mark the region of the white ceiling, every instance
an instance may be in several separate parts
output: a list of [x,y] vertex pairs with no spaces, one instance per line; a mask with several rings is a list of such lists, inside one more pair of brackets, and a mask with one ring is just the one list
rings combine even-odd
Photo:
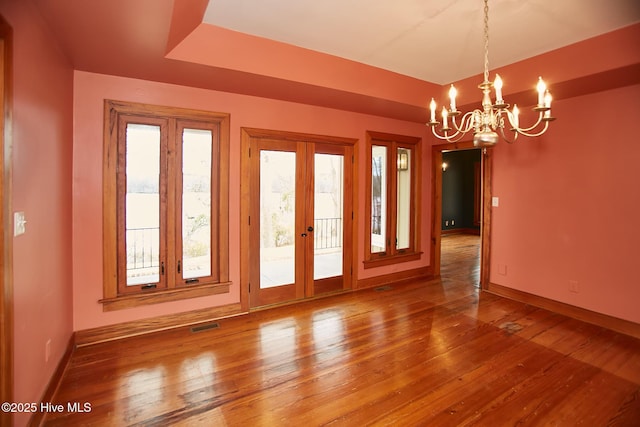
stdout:
[[[204,19],[206,23],[326,53],[439,84],[445,84],[482,73],[483,69],[483,0],[210,0]],[[489,58],[490,69],[500,67],[635,23],[640,21],[640,0],[489,0],[489,25],[490,29]]]

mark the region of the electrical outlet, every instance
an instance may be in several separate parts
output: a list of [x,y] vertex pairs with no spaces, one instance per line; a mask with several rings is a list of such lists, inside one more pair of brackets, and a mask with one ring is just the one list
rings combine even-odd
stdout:
[[449,226],[449,222],[447,219],[445,222],[445,226]]
[[569,292],[574,293],[579,293],[579,282],[575,280],[569,280],[569,287],[568,285]]
[[451,225],[454,226],[455,224],[455,220],[451,220]]
[[498,264],[498,274],[505,276],[507,275],[507,265],[505,264]]

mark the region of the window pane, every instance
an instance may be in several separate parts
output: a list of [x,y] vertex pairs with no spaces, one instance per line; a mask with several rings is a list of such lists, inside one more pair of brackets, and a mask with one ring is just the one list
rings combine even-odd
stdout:
[[189,129],[184,129],[182,145],[183,149],[182,158],[182,241],[183,279],[211,276],[211,189],[212,167],[212,134],[211,130]]
[[387,178],[386,174],[387,168],[387,148],[383,146],[372,145],[372,184],[371,217],[371,253],[385,252],[386,232],[387,186]]
[[128,124],[126,134],[126,195],[125,202],[126,222],[127,286],[159,282],[159,257],[160,247],[159,238],[160,216],[159,194],[160,184],[160,130],[159,126]]
[[314,229],[313,233],[314,243],[314,280],[343,275],[343,208],[344,156],[332,154],[315,154],[314,156],[315,183],[314,188]]
[[295,283],[295,192],[296,152],[288,152],[261,150],[260,155],[260,288],[266,288]]
[[399,147],[398,152],[397,189],[397,211],[396,213],[397,225],[396,236],[397,234],[396,249],[406,249],[410,247],[411,190],[412,150]]

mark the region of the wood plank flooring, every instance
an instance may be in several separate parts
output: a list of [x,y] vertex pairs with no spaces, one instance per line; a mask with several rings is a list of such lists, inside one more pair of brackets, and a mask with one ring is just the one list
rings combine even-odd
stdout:
[[217,322],[220,327],[195,333],[186,328],[76,349],[53,403],[90,402],[92,412],[51,414],[45,418],[45,425],[154,426],[352,426],[375,425],[414,426],[512,426],[516,425],[593,426],[640,426],[640,340],[526,305],[478,291],[478,236],[443,236],[442,279],[362,291],[258,312]]

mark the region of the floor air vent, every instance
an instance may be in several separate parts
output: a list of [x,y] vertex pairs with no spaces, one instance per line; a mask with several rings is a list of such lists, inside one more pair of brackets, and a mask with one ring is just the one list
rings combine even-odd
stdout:
[[208,330],[215,329],[219,328],[219,324],[216,322],[212,323],[209,323],[196,326],[195,326],[191,328],[191,332],[194,333],[200,332]]
[[384,286],[377,287],[376,286],[375,291],[381,292],[379,291],[385,291],[394,289],[393,288],[393,287],[389,285],[386,285]]

